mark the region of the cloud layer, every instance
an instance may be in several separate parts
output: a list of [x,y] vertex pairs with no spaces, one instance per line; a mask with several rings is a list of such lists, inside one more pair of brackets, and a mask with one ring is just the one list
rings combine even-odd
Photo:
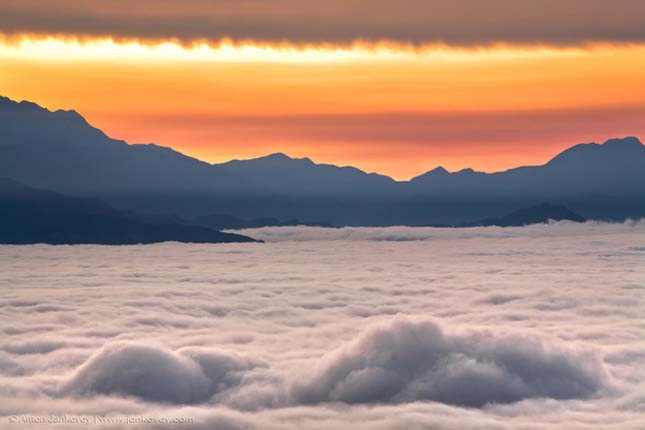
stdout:
[[[27,421],[12,425],[7,420],[49,416],[88,417],[98,429],[168,429],[168,424],[137,424],[137,416],[175,421],[174,429],[334,429],[381,430],[397,428],[554,430],[558,429],[611,430],[640,429],[644,425],[645,351],[642,316],[645,309],[645,225],[634,222],[622,224],[556,224],[521,228],[427,229],[262,229],[261,234],[274,241],[255,246],[167,244],[125,247],[69,246],[0,246],[0,428],[71,429],[79,425],[48,425]],[[132,418],[131,423],[104,421],[119,417]]]
[[112,0],[97,2],[78,0],[4,0],[0,6],[0,30],[6,34],[36,33],[156,39],[174,38],[183,41],[231,39],[299,43],[351,43],[358,40],[371,41],[392,41],[409,44],[444,43],[463,46],[483,45],[495,43],[573,45],[594,42],[641,42],[645,40],[645,5],[640,0],[620,0],[609,2],[602,0],[543,0],[538,3],[497,0],[483,2],[476,0],[406,0],[402,1],[378,0],[367,2],[359,0],[304,1],[282,0],[268,2],[260,0],[189,0],[178,2],[171,0]]
[[459,239],[493,238],[534,238],[555,237],[577,233],[593,235],[601,233],[608,233],[623,234],[628,232],[645,230],[645,219],[643,220],[628,220],[623,223],[606,224],[593,221],[578,223],[567,221],[554,222],[549,224],[538,224],[522,227],[512,227],[456,228],[410,227],[405,226],[384,228],[354,227],[330,228],[306,227],[271,227],[239,230],[238,232],[266,242],[299,242],[322,241],[349,241],[406,242]]
[[499,338],[479,333],[463,336],[445,335],[441,327],[431,322],[414,322],[404,319],[397,319],[391,324],[370,330],[346,347],[325,356],[313,378],[296,387],[295,394],[300,401],[313,403],[325,401],[352,403],[399,403],[423,400],[430,400],[464,407],[481,407],[491,403],[510,403],[533,397],[561,399],[588,398],[604,386],[605,373],[601,365],[592,358],[573,355],[563,351],[549,350],[537,342],[518,338]]

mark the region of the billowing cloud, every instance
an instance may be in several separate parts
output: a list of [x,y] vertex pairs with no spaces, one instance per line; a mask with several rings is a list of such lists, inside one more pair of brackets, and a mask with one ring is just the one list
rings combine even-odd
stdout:
[[550,348],[538,342],[519,338],[498,338],[487,334],[451,335],[444,333],[441,327],[431,322],[415,322],[400,318],[387,325],[370,330],[348,345],[325,356],[312,379],[294,387],[294,396],[299,402],[312,403],[325,401],[355,403],[398,403],[423,400],[429,400],[466,407],[480,407],[492,403],[509,403],[535,397],[561,399],[587,398],[596,393],[605,385],[606,374],[597,358]]
[[156,39],[172,38],[188,42],[205,39],[215,41],[225,38],[274,42],[307,43],[350,43],[358,40],[371,41],[392,41],[411,44],[442,43],[465,46],[500,43],[571,45],[592,42],[640,42],[645,40],[645,4],[639,0],[620,0],[609,2],[602,0],[545,0],[538,2],[503,0],[482,1],[476,0],[377,0],[369,2],[358,0],[303,1],[291,0],[264,1],[260,0],[188,0],[180,2],[172,0],[110,0],[98,2],[82,0],[4,0],[0,6],[0,30],[6,34],[37,33]]
[[[379,404],[384,403],[404,403],[424,400],[469,407],[480,407],[493,403],[511,403],[528,398],[583,399],[591,397],[607,386],[608,376],[598,356],[586,350],[586,355],[526,338],[495,336],[481,331],[465,335],[446,334],[441,326],[431,321],[417,321],[398,316],[393,321],[368,330],[346,345],[328,353],[302,376],[295,374],[269,377],[262,375],[250,376],[249,372],[258,367],[267,367],[264,363],[221,351],[198,348],[185,348],[175,351],[143,343],[125,342],[109,343],[96,352],[63,383],[59,391],[62,395],[82,396],[105,395],[137,397],[146,401],[179,404],[224,403],[237,407],[254,409],[270,405],[281,406],[331,402]],[[292,385],[288,391],[284,384]]]
[[216,351],[200,349],[185,349],[175,352],[159,347],[135,343],[121,342],[106,345],[77,370],[61,389],[62,393],[83,395],[100,394],[112,394],[138,397],[145,400],[181,404],[190,404],[206,402],[213,396],[238,383],[243,373],[261,364],[260,363]]

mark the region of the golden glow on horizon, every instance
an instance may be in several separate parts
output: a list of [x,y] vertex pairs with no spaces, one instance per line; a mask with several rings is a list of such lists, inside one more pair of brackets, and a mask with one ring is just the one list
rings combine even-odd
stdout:
[[34,101],[52,109],[74,109],[111,136],[133,142],[155,142],[211,162],[255,157],[276,151],[336,164],[351,165],[405,179],[441,164],[453,171],[467,166],[488,171],[544,162],[554,153],[572,144],[625,135],[645,135],[645,45],[599,46],[584,48],[499,47],[483,49],[456,49],[443,46],[429,46],[417,49],[397,45],[309,46],[240,44],[224,42],[218,45],[197,44],[188,46],[170,42],[151,44],[129,41],[29,36],[0,40],[0,95]]
[[126,61],[130,62],[153,61],[204,62],[291,62],[318,63],[352,61],[415,61],[422,59],[449,61],[459,61],[476,60],[485,57],[492,60],[542,57],[547,56],[582,56],[589,50],[611,50],[612,46],[602,45],[592,46],[587,49],[579,48],[571,48],[500,46],[484,48],[454,48],[442,45],[431,45],[416,47],[385,42],[373,44],[357,43],[347,46],[321,45],[311,45],[240,43],[224,40],[217,44],[203,42],[186,45],[171,41],[162,41],[155,43],[145,43],[136,40],[116,41],[111,38],[76,38],[49,36],[24,36],[0,39],[0,56],[5,58],[24,59],[35,59],[49,61]]
[[46,60],[51,61],[116,61],[139,62],[145,61],[206,62],[314,62],[347,61],[370,58],[375,55],[384,60],[403,58],[407,54],[386,49],[380,49],[376,52],[360,49],[338,49],[300,48],[285,46],[258,46],[250,44],[235,45],[229,42],[223,42],[216,46],[203,43],[187,47],[171,42],[166,42],[155,44],[144,44],[134,41],[118,43],[110,39],[99,39],[84,41],[55,38],[32,38],[26,37],[17,42],[0,45],[0,55],[13,58]]

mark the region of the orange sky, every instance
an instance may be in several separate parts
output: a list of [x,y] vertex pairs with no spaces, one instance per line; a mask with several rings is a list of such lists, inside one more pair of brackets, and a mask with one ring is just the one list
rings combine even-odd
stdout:
[[450,170],[468,167],[490,171],[526,164],[541,164],[560,150],[572,144],[628,135],[645,136],[645,44],[587,46],[583,48],[522,46],[478,48],[458,48],[433,45],[413,51],[392,45],[381,47],[282,49],[256,45],[237,46],[197,45],[191,48],[173,44],[153,45],[92,39],[85,42],[37,36],[27,39],[20,37],[0,43],[0,94],[18,100],[28,99],[51,109],[74,109],[111,136],[134,143],[154,142],[211,162],[283,152],[296,157],[307,156],[319,162],[352,165],[405,180],[441,164]]

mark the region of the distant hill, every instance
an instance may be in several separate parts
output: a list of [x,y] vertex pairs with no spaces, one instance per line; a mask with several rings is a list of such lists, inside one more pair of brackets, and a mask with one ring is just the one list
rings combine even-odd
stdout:
[[58,244],[108,244],[113,245],[136,244],[144,244],[169,241],[204,243],[254,242],[253,239],[240,235],[224,233],[201,227],[176,224],[147,224],[111,208],[98,200],[71,197],[52,192],[27,187],[9,179],[0,178],[0,244],[33,244],[37,243]]
[[296,219],[303,223],[323,222],[335,225],[390,225],[459,224],[479,219],[500,217],[519,207],[529,207],[544,201],[559,202],[585,218],[616,220],[645,216],[645,148],[637,138],[612,139],[602,144],[593,143],[577,145],[564,151],[542,166],[520,167],[501,172],[487,173],[466,169],[452,173],[440,167],[407,181],[395,181],[387,176],[367,173],[355,168],[318,164],[306,158],[295,159],[281,153],[250,160],[235,160],[220,164],[209,164],[157,145],[132,145],[111,138],[89,124],[75,111],[50,111],[30,102],[17,102],[0,97],[0,176],[6,176],[33,187],[55,190],[69,195],[98,197],[120,210],[156,214],[163,218],[175,213],[184,219],[224,213],[243,220],[268,219],[287,220]]
[[577,222],[584,222],[585,218],[571,211],[564,206],[545,203],[533,207],[520,209],[502,217],[494,218],[489,218],[474,222],[461,224],[459,227],[496,226],[504,227],[515,226],[523,226],[535,224],[546,223],[550,221],[560,221],[565,220]]

